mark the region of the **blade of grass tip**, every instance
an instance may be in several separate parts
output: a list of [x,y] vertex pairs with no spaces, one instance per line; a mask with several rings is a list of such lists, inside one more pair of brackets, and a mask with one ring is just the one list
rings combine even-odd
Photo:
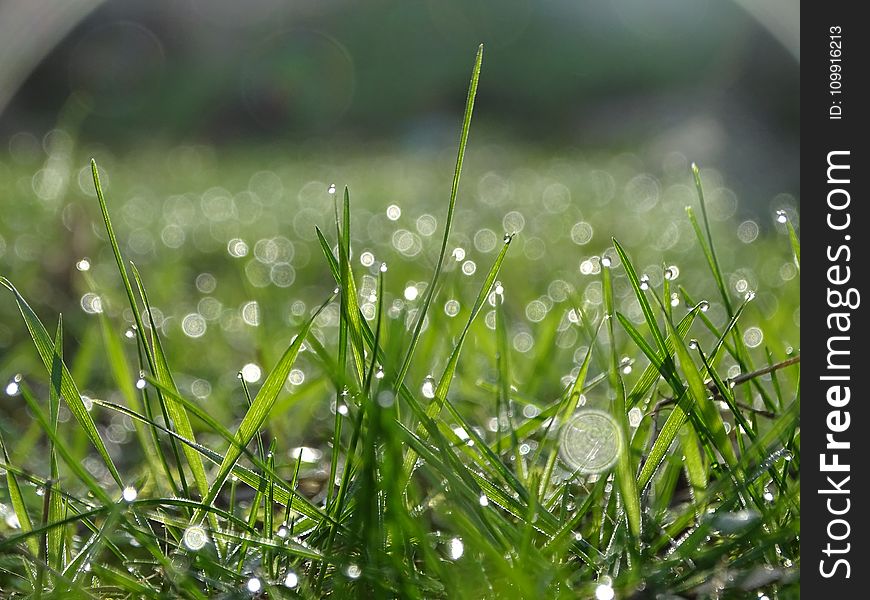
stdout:
[[429,283],[423,303],[419,311],[408,349],[398,374],[395,385],[397,388],[402,384],[411,364],[413,357],[429,307],[436,291],[436,285],[441,273],[446,254],[448,242],[455,210],[456,201],[460,178],[470,127],[474,103],[477,91],[483,55],[483,43],[478,49],[468,90],[460,137],[457,157],[446,218],[445,229],[438,260],[432,278]]
[[[214,501],[228,476],[242,453],[241,448],[245,448],[268,416],[279,394],[282,390],[300,349],[315,319],[334,298],[333,293],[313,314],[295,337],[279,361],[269,374],[254,399],[251,407],[246,413],[236,432],[236,444],[229,447],[219,468],[211,487],[202,503],[208,505]],[[191,521],[197,521],[203,516],[199,510]]]
[[353,272],[350,260],[350,202],[349,189],[345,186],[343,197],[342,226],[340,230],[340,241],[339,245],[341,261],[342,293],[342,311],[349,324],[350,347],[353,357],[357,379],[361,385],[364,378],[364,350],[362,340],[361,327],[359,322],[360,312],[356,287],[354,283]]
[[691,207],[686,207],[689,217],[701,245],[718,287],[729,317],[733,314],[732,307],[726,286],[716,254],[706,209],[706,204],[700,174],[700,170],[696,163],[692,163],[691,168],[694,182],[696,187],[706,235],[706,241],[702,235]]
[[[61,394],[71,412],[81,426],[89,440],[96,449],[120,489],[124,487],[122,479],[107,449],[89,412],[85,406],[80,393],[65,363],[61,360]],[[51,337],[35,313],[23,297],[7,278],[0,276],[0,284],[10,290],[13,294],[31,337],[47,372],[50,376],[54,362],[54,345]]]
[[[430,419],[436,419],[442,411],[451,384],[454,377],[460,355],[465,341],[473,323],[483,307],[494,284],[513,237],[509,235],[505,240],[502,248],[484,280],[469,316],[456,342],[443,372],[439,380],[434,393],[434,397],[426,409],[426,416]],[[417,459],[416,453],[410,447],[405,457],[403,471],[403,481],[407,484]],[[423,427],[418,427],[417,434],[425,440],[429,436]]]

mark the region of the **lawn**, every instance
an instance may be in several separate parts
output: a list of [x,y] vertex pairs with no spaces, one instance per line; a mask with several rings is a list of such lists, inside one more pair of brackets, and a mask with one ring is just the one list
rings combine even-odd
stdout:
[[115,152],[83,142],[63,128],[0,161],[0,224],[0,328],[0,421],[6,476],[0,487],[0,591],[45,597],[514,597],[519,598],[798,597],[800,509],[799,357],[800,333],[798,203],[789,195],[766,200],[736,197],[723,173],[676,153],[650,160],[625,149],[536,148],[469,131],[475,74],[456,152],[413,152],[398,146],[143,147]]

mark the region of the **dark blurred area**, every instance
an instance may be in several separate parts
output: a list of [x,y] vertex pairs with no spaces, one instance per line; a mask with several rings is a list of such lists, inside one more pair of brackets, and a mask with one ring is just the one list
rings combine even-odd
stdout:
[[778,0],[729,2],[709,0],[617,0],[613,2],[505,0],[351,1],[343,0],[255,0],[105,1],[1,0],[0,11],[0,139],[8,140],[23,130],[39,137],[65,117],[75,122],[81,139],[118,149],[152,143],[268,144],[390,142],[412,151],[452,146],[475,47],[483,41],[486,51],[475,125],[478,134],[545,147],[581,147],[661,155],[676,151],[698,162],[715,165],[741,182],[735,185],[748,197],[798,191],[799,105],[798,3]]

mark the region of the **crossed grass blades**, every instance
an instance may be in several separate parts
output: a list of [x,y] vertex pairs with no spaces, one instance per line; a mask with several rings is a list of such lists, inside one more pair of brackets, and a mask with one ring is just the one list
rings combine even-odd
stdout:
[[[320,228],[316,232],[335,290],[300,328],[287,334],[286,349],[254,395],[240,378],[249,406],[239,425],[228,427],[178,390],[152,315],[142,274],[121,255],[95,163],[91,167],[107,234],[134,322],[137,353],[132,364],[109,317],[99,313],[104,355],[92,357],[108,369],[125,403],[83,399],[63,351],[63,323],[59,317],[53,336],[10,281],[0,278],[16,302],[48,378],[35,384],[16,379],[11,400],[29,410],[45,441],[45,469],[36,473],[16,465],[7,439],[1,442],[13,534],[0,539],[0,586],[5,597],[60,598],[352,597],[451,598],[652,598],[664,592],[691,597],[796,597],[799,575],[799,391],[797,358],[755,366],[740,331],[740,317],[752,295],[735,305],[728,293],[710,232],[699,173],[694,170],[701,216],[688,215],[729,319],[723,328],[706,317],[707,302],[680,288],[688,310],[673,302],[671,277],[657,290],[634,268],[629,251],[613,239],[616,261],[602,260],[605,317],[591,323],[575,297],[573,305],[590,347],[572,382],[531,417],[515,409],[527,400],[513,386],[499,273],[514,237],[509,231],[438,377],[428,381],[422,395],[404,382],[426,332],[425,323],[441,280],[482,61],[482,45],[473,66],[440,254],[409,337],[391,332],[382,305],[390,271],[383,264],[378,274],[377,312],[372,324],[361,315],[352,265],[350,196],[347,188],[336,200],[334,245]],[[289,465],[275,459],[295,442],[265,428],[300,350],[316,356],[334,386],[336,402],[326,502],[314,504],[300,487],[301,450]],[[598,476],[574,474],[558,461],[558,430],[595,388],[604,395],[626,443],[613,469]],[[490,392],[498,425],[491,435],[471,421],[449,392],[473,324],[486,304],[495,306],[495,379],[478,383]],[[126,473],[116,467],[94,419],[115,412],[132,420],[140,461]],[[624,269],[645,318],[639,326],[614,309],[611,270]],[[341,308],[337,339],[322,343],[309,333],[316,315],[333,301]],[[629,389],[614,340],[626,334],[635,348],[634,362],[649,363]],[[63,403],[85,436],[68,440],[57,420]],[[96,453],[108,476],[98,479],[80,461],[85,452]],[[716,370],[726,356],[738,364],[743,375],[729,379]],[[706,349],[689,336],[697,327],[708,330],[718,342]],[[202,433],[224,440],[217,448],[202,444]],[[794,255],[799,262],[799,241],[790,227]],[[733,414],[733,431],[722,415]],[[602,374],[587,378],[593,364]]]

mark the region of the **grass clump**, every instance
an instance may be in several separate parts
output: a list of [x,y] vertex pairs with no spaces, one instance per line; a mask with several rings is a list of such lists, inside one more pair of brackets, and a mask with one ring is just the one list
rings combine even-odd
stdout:
[[[172,349],[146,291],[147,272],[124,260],[95,162],[90,167],[126,307],[95,310],[100,326],[70,363],[61,318],[53,337],[19,290],[5,276],[0,282],[10,291],[43,368],[43,377],[14,378],[6,388],[8,401],[26,406],[33,424],[21,440],[2,429],[6,532],[0,541],[0,581],[5,594],[38,597],[379,597],[654,598],[663,592],[694,597],[796,597],[799,575],[799,357],[768,349],[762,360],[741,325],[756,292],[735,298],[715,246],[698,169],[693,170],[701,216],[688,215],[701,261],[684,269],[685,288],[677,284],[676,268],[663,265],[661,282],[653,283],[632,258],[643,251],[615,239],[595,262],[599,309],[570,287],[544,321],[535,352],[519,356],[511,342],[511,296],[501,278],[510,267],[514,232],[507,232],[480,280],[459,330],[448,328],[434,301],[443,299],[459,185],[482,58],[482,47],[474,63],[440,248],[429,281],[404,289],[407,302],[423,297],[411,312],[388,301],[392,268],[371,263],[375,284],[362,292],[353,264],[358,254],[349,190],[335,194],[335,232],[315,229],[315,241],[331,280],[313,309],[305,309],[291,330],[280,328],[281,348],[259,347],[260,363],[272,365],[262,377],[239,372],[240,407],[228,423],[178,385]],[[285,434],[275,413],[295,415],[305,396],[303,389],[322,406],[331,401],[330,430]],[[566,425],[586,410],[612,422],[612,433],[586,429],[579,433],[580,463],[568,459]],[[553,340],[572,327],[579,353],[571,372],[552,381]],[[83,394],[77,380],[98,371],[114,392],[99,400]],[[319,367],[319,381],[293,387],[294,365],[303,358]],[[113,418],[133,433],[123,448],[108,439]],[[720,321],[709,314],[711,299],[696,296],[695,287],[717,292]],[[589,467],[617,439],[612,462]],[[325,313],[336,316],[331,330],[317,326]],[[790,227],[790,249],[799,257],[798,237]]]

